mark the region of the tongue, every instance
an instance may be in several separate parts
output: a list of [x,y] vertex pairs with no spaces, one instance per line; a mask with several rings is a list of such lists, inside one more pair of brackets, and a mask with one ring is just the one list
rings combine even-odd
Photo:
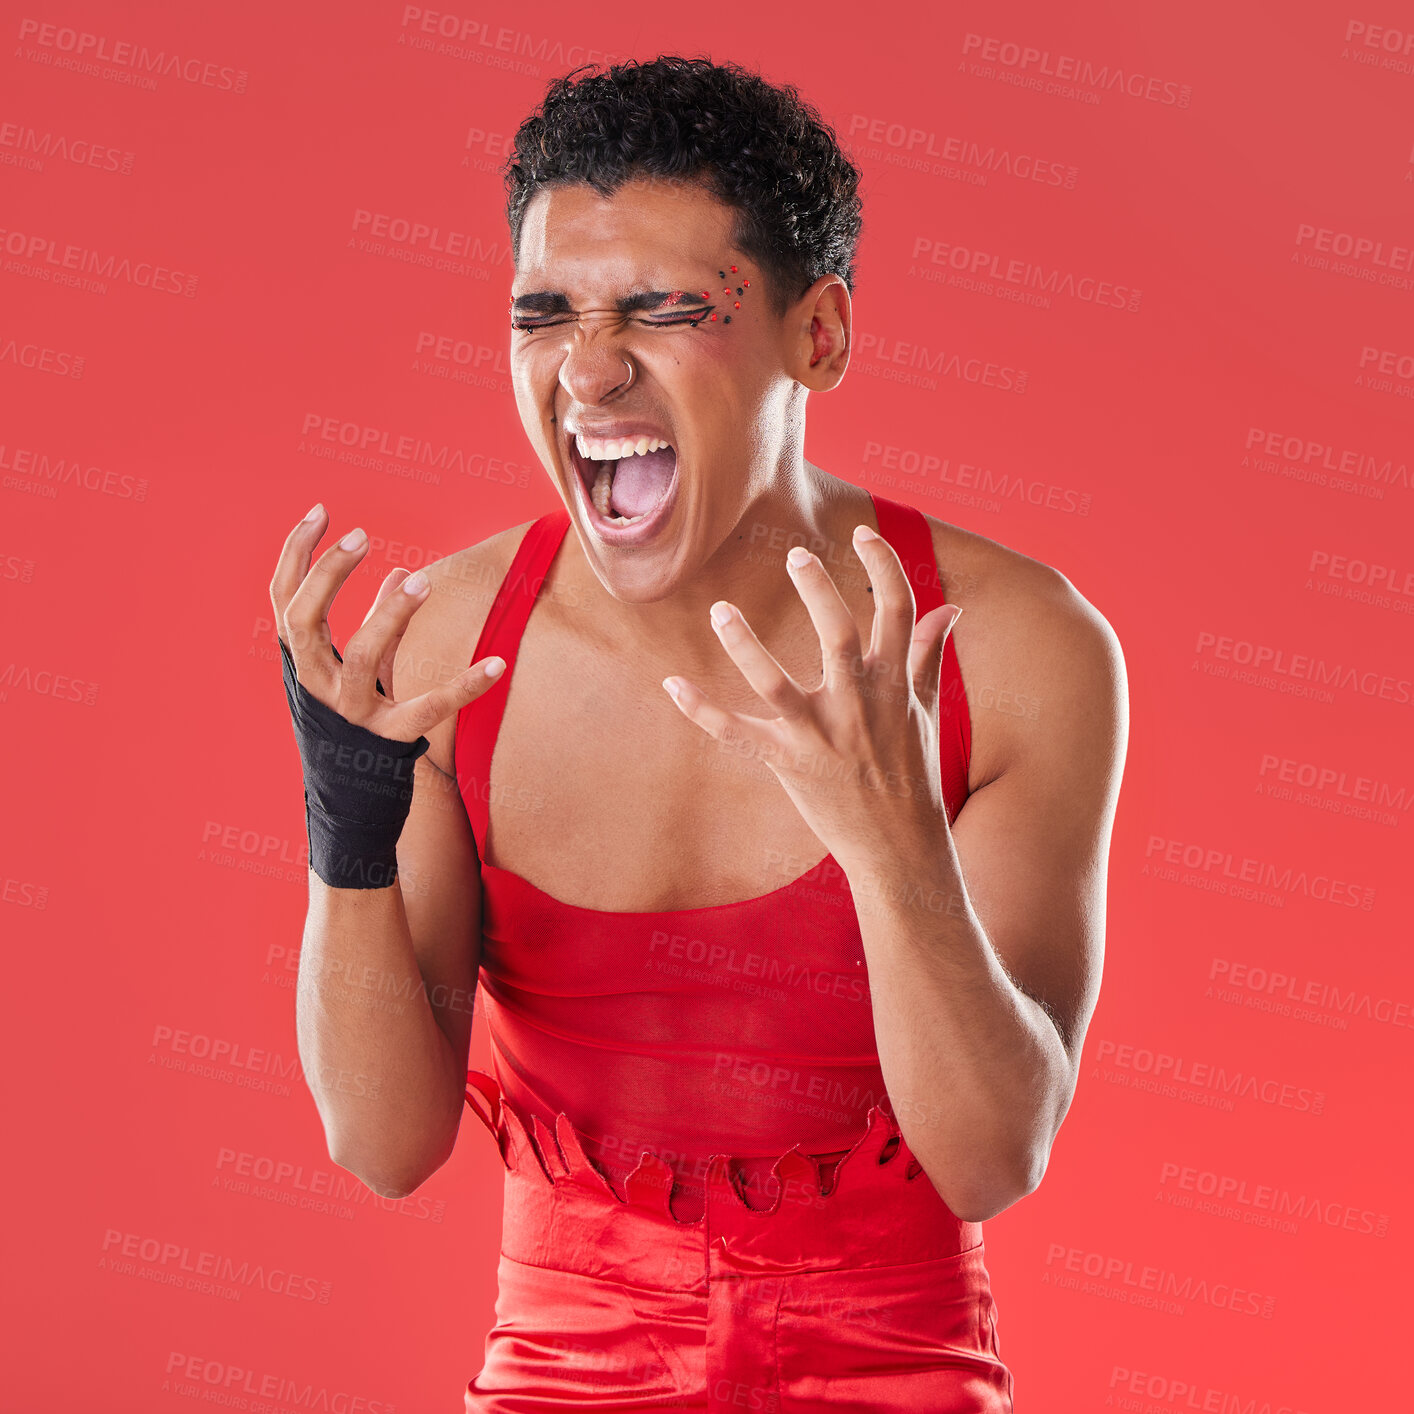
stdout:
[[645,514],[660,502],[667,493],[676,465],[676,451],[670,448],[665,448],[619,461],[612,480],[610,506],[615,514],[630,517]]

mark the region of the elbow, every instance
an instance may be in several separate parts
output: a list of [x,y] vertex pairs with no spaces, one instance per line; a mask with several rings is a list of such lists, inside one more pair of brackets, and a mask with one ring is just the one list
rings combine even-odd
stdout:
[[1013,1191],[1004,1192],[998,1189],[991,1189],[985,1194],[971,1196],[965,1201],[954,1204],[950,1202],[949,1207],[961,1222],[981,1224],[991,1220],[1026,1195]]
[[1043,1154],[1035,1157],[1025,1164],[1002,1173],[992,1173],[984,1180],[979,1178],[969,1189],[948,1196],[935,1184],[950,1209],[960,1221],[980,1224],[992,1219],[1039,1188],[1047,1165],[1047,1157]]
[[413,1174],[406,1172],[360,1169],[352,1170],[364,1185],[380,1197],[392,1201],[399,1201],[408,1197],[417,1190],[430,1174]]
[[368,1164],[349,1161],[331,1154],[332,1161],[339,1167],[354,1175],[366,1187],[380,1197],[392,1201],[398,1201],[409,1197],[430,1177],[430,1173],[415,1175],[411,1173],[380,1169]]
[[434,1162],[411,1164],[389,1162],[388,1155],[357,1154],[330,1146],[330,1158],[334,1164],[350,1173],[379,1197],[395,1202],[413,1195],[442,1165],[450,1153],[444,1154]]
[[421,1184],[400,1182],[392,1183],[359,1175],[362,1183],[379,1197],[392,1201],[400,1201],[410,1196]]
[[439,1127],[435,1133],[426,1130],[404,1129],[395,1134],[362,1132],[345,1125],[325,1125],[326,1148],[333,1163],[351,1174],[378,1196],[394,1201],[409,1197],[431,1178],[450,1158],[454,1151],[458,1132],[459,1112],[449,1128]]

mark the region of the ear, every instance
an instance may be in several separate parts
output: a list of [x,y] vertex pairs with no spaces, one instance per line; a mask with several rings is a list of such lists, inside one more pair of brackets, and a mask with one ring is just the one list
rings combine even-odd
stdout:
[[923,615],[915,625],[909,656],[910,673],[915,693],[931,719],[936,720],[939,702],[941,667],[947,639],[963,609],[945,603]]
[[786,324],[791,333],[790,374],[810,391],[831,391],[842,381],[848,364],[851,344],[852,308],[849,291],[840,277],[832,273],[821,277],[787,311]]

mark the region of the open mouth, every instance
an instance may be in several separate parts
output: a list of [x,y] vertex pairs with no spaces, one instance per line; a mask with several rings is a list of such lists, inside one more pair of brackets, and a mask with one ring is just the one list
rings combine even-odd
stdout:
[[596,438],[575,434],[569,438],[570,459],[585,491],[587,502],[605,526],[623,529],[648,521],[668,500],[676,482],[677,449],[665,439],[655,435],[621,438]]

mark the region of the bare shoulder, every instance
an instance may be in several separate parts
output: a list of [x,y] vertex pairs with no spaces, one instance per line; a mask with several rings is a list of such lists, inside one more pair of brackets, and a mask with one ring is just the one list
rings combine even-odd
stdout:
[[1120,752],[1127,732],[1127,683],[1122,648],[1110,623],[1061,570],[982,535],[927,515],[947,600],[965,610],[952,633],[971,718],[973,749],[969,786],[974,791],[1013,767],[1030,751],[1055,749],[1077,728],[1088,725],[1100,736],[1117,737]]
[[[395,698],[405,700],[448,682],[469,666],[492,605],[520,544],[535,521],[528,521],[496,533],[475,544],[423,566],[431,587],[427,598],[412,617],[398,649],[394,667]],[[428,731],[429,748],[425,759],[448,777],[454,774],[453,754],[456,720],[455,713]]]

